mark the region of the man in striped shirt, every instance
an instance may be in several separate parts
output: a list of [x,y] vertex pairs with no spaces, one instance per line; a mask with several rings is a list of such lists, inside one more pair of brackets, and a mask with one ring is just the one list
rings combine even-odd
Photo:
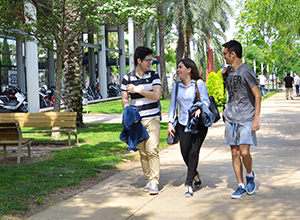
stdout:
[[[143,190],[151,195],[158,195],[159,173],[160,168],[159,161],[159,153],[160,121],[160,111],[159,102],[161,95],[161,81],[159,75],[155,72],[150,70],[152,62],[152,57],[153,51],[149,48],[141,46],[136,48],[134,55],[135,70],[124,76],[121,87],[122,92],[122,103],[124,108],[130,105],[137,108],[141,117],[141,121],[149,134],[149,138],[138,144],[143,172],[146,179],[146,185]],[[129,96],[130,98],[130,104],[129,101]]]

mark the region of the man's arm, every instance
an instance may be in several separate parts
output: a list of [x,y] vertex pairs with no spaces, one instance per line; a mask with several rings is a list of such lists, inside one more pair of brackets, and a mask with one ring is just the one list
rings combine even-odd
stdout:
[[[142,89],[132,84],[129,84],[127,87],[128,91],[131,93],[138,93],[142,95],[147,98],[155,100],[159,100],[161,96],[161,89],[162,91],[161,85],[154,85],[153,87],[153,91],[150,91]],[[122,96],[122,101],[123,99],[123,94]],[[123,105],[124,107],[124,104]]]
[[125,109],[125,107],[129,106],[129,93],[126,91],[121,91],[122,101],[123,108]]
[[255,112],[254,119],[252,125],[252,131],[255,132],[260,129],[260,119],[261,103],[261,94],[259,89],[257,85],[255,85],[255,86],[251,88],[252,92],[255,97]]

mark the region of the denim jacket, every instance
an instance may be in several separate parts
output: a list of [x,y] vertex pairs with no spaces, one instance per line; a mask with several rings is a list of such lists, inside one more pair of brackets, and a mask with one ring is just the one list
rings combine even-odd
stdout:
[[[211,111],[209,109],[202,101],[198,101],[190,107],[189,111],[188,109],[189,114],[188,123],[184,131],[188,133],[189,132],[193,134],[195,134],[199,132],[198,127],[199,123],[201,123],[200,119],[203,123],[205,127],[210,127],[213,123],[215,119],[215,117]],[[193,112],[195,112],[195,111],[202,106],[201,112],[201,116],[200,114],[201,119],[199,117],[192,116]]]
[[138,111],[135,107],[129,106],[127,106],[124,110],[123,114],[122,123],[123,129],[119,137],[121,141],[126,142],[128,145],[127,150],[138,150],[137,145],[145,139],[149,137],[149,135],[146,129],[141,122],[141,117]]

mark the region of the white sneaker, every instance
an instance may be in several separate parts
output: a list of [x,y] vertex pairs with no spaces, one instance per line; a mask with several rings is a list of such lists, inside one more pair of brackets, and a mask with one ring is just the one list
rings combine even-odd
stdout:
[[151,185],[150,181],[147,181],[147,183],[143,189],[144,192],[149,192],[150,191],[150,187]]
[[158,188],[157,184],[153,183],[152,185],[151,183],[149,194],[152,195],[157,195],[158,193]]

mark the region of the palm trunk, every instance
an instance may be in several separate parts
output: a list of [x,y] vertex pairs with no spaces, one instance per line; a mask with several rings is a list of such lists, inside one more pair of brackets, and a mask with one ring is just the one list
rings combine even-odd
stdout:
[[77,112],[77,117],[76,121],[77,127],[85,127],[83,121],[82,112],[83,108],[82,101],[82,64],[82,56],[81,37],[77,36],[67,47],[66,49],[64,66],[65,66],[65,103],[67,112]]
[[[63,54],[61,53],[57,53],[56,70],[56,74],[55,81],[56,79],[55,87],[54,98],[55,96],[54,103],[54,112],[60,112],[60,101],[62,86],[61,81],[62,83],[62,70]],[[53,138],[57,138],[61,136],[61,133],[59,132],[54,132],[60,128],[53,127],[52,130],[53,131],[51,137]]]
[[178,43],[176,51],[176,63],[177,63],[183,58],[184,50],[184,33],[182,21],[182,15],[181,8],[179,8],[178,17]]
[[190,57],[188,58],[192,57],[190,55],[190,47],[189,45],[191,37],[191,27],[188,25],[185,32],[185,45],[184,49],[185,47],[184,57]]
[[139,26],[138,24],[137,39],[137,46],[143,46],[144,44],[144,40],[143,27],[141,23]]
[[[165,55],[164,48],[165,50],[164,39],[165,25],[163,19],[159,19],[158,21],[159,31],[160,52],[160,65],[161,71],[162,89],[163,99],[169,99],[169,93],[167,79],[166,72],[165,59]],[[162,3],[158,6],[157,7],[157,13],[159,18],[163,18],[163,5]]]

